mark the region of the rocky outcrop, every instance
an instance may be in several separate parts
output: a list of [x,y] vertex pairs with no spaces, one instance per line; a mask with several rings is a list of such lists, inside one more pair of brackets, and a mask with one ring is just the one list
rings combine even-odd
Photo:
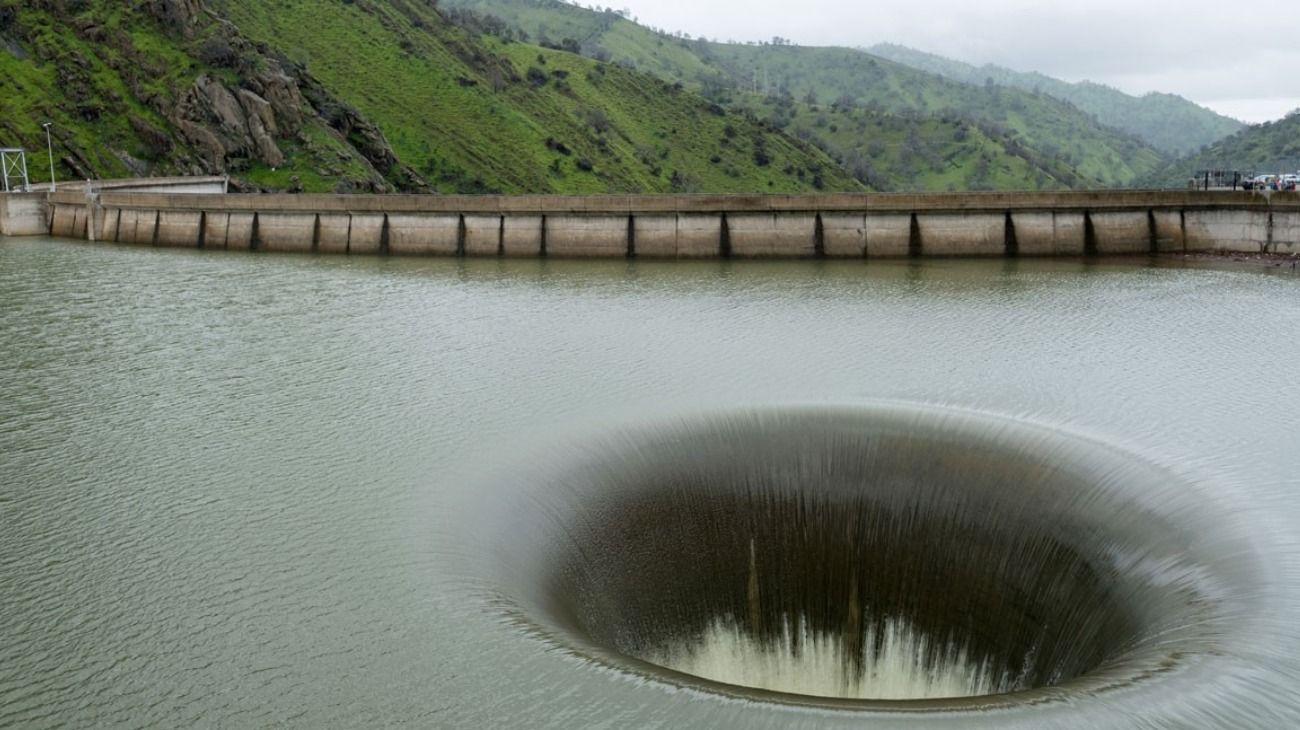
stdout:
[[270,103],[265,99],[246,89],[241,89],[237,95],[240,106],[244,113],[249,135],[256,146],[259,156],[274,168],[284,164],[285,158],[273,139],[279,135],[279,128]]
[[326,90],[320,83],[299,68],[297,78],[300,88],[307,99],[320,114],[327,124],[349,142],[379,173],[387,175],[398,165],[398,158],[380,129],[352,107],[340,101]]
[[203,0],[150,0],[145,6],[150,15],[158,20],[166,27],[181,34],[185,37],[192,37],[200,23],[204,12]]
[[248,87],[269,104],[279,131],[271,133],[287,136],[297,135],[302,129],[305,117],[312,112],[298,86],[297,82],[276,64],[270,64],[268,69],[249,79],[247,83]]
[[200,76],[181,98],[172,121],[215,171],[224,173],[235,159],[258,159],[273,167],[283,166],[285,157],[275,140],[279,127],[272,105],[266,99],[247,89],[232,91],[219,81],[208,76]]
[[[253,42],[201,0],[131,0],[129,17],[120,24],[109,21],[99,13],[74,11],[71,0],[32,0],[32,17],[25,21],[13,7],[0,0],[0,53],[25,63],[28,56],[52,66],[58,91],[51,115],[56,129],[97,128],[97,134],[55,139],[61,175],[81,178],[121,174],[123,167],[136,175],[227,174],[237,178],[260,166],[313,172],[317,178],[336,179],[339,188],[358,192],[429,191],[427,183],[400,161],[379,127],[324,88],[307,70],[263,44]],[[191,57],[180,82],[157,83],[171,77],[176,56],[159,54],[140,39],[163,41]],[[31,128],[0,117],[0,136],[35,146]],[[45,35],[51,26],[82,41],[76,44],[50,44]],[[104,133],[105,120],[126,119],[123,134]],[[96,147],[83,150],[77,142],[84,138],[97,139]],[[105,84],[103,68],[118,78]],[[257,185],[245,182],[242,189],[257,190]]]

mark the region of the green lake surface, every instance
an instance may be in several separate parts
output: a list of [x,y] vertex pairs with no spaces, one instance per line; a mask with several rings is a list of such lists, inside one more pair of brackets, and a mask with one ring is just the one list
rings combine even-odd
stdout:
[[[845,713],[783,710],[656,685],[557,650],[487,612],[460,567],[471,544],[461,506],[492,483],[488,476],[617,426],[720,409],[795,403],[843,406],[886,399],[1005,414],[1096,437],[1191,476],[1273,557],[1263,577],[1279,621],[1300,623],[1300,274],[1152,261],[676,262],[355,258],[156,250],[39,239],[0,239],[0,727],[607,727],[884,727]],[[1259,664],[1261,690],[1299,681],[1295,630],[1277,636],[1276,657]],[[1290,697],[1253,697],[1238,727],[1274,727],[1300,716]],[[1047,714],[1041,727],[1069,722]]]

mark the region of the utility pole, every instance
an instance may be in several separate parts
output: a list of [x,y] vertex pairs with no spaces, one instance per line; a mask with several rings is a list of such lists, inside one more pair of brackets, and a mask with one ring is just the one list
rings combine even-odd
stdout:
[[56,191],[56,184],[52,149],[51,130],[52,122],[47,122],[42,125],[46,131],[47,139],[47,148],[49,157],[51,193]]

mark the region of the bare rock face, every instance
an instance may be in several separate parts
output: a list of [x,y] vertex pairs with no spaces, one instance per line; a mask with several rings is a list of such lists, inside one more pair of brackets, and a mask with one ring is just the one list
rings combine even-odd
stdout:
[[[340,103],[306,74],[291,75],[275,60],[267,59],[264,69],[243,81],[244,88],[232,89],[211,76],[201,76],[181,96],[168,116],[189,146],[194,149],[208,173],[227,173],[238,169],[245,160],[259,160],[272,167],[284,166],[289,161],[275,140],[299,136],[311,120],[323,123],[342,145],[352,147],[368,169],[367,179],[349,181],[350,185],[362,190],[387,193],[391,188],[384,176],[394,175],[402,189],[427,190],[428,186],[414,171],[402,165],[380,129],[349,106]],[[324,116],[312,105],[317,99],[330,110]]]
[[247,126],[243,111],[234,95],[221,83],[207,76],[203,76],[196,80],[193,89],[197,93],[190,98],[182,101],[182,108],[190,111],[194,118],[200,118],[204,112],[219,125],[221,131],[234,138],[247,133]]
[[205,162],[207,168],[202,172],[222,172],[226,170],[226,148],[213,132],[201,124],[183,119],[179,119],[174,122],[185,138]]
[[298,134],[303,127],[305,117],[312,113],[295,80],[281,69],[278,64],[270,63],[267,69],[249,81],[249,87],[268,102],[273,112],[279,132],[271,132],[279,136],[292,136]]
[[220,82],[207,76],[201,76],[188,91],[183,94],[177,107],[174,123],[217,173],[227,171],[231,160],[237,158],[256,158],[273,167],[284,165],[286,158],[274,140],[280,129],[272,104],[254,92],[245,89],[235,93]]
[[270,134],[274,136],[280,136],[275,115],[271,105],[268,101],[257,94],[246,89],[240,89],[237,94],[238,101],[250,124],[257,122]]
[[150,0],[146,7],[149,13],[162,22],[164,26],[180,33],[186,37],[192,37],[196,28],[199,24],[204,13],[204,8],[202,0]]
[[285,158],[273,139],[278,135],[278,127],[274,113],[269,102],[251,91],[243,89],[238,92],[239,103],[245,115],[248,132],[261,158],[272,167],[279,167],[285,163]]

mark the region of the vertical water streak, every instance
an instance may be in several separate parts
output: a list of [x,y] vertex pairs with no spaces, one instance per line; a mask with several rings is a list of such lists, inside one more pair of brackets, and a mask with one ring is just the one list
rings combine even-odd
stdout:
[[763,619],[754,537],[750,541],[749,566],[747,592],[747,602],[749,613],[749,627],[756,634],[761,634],[763,630]]

